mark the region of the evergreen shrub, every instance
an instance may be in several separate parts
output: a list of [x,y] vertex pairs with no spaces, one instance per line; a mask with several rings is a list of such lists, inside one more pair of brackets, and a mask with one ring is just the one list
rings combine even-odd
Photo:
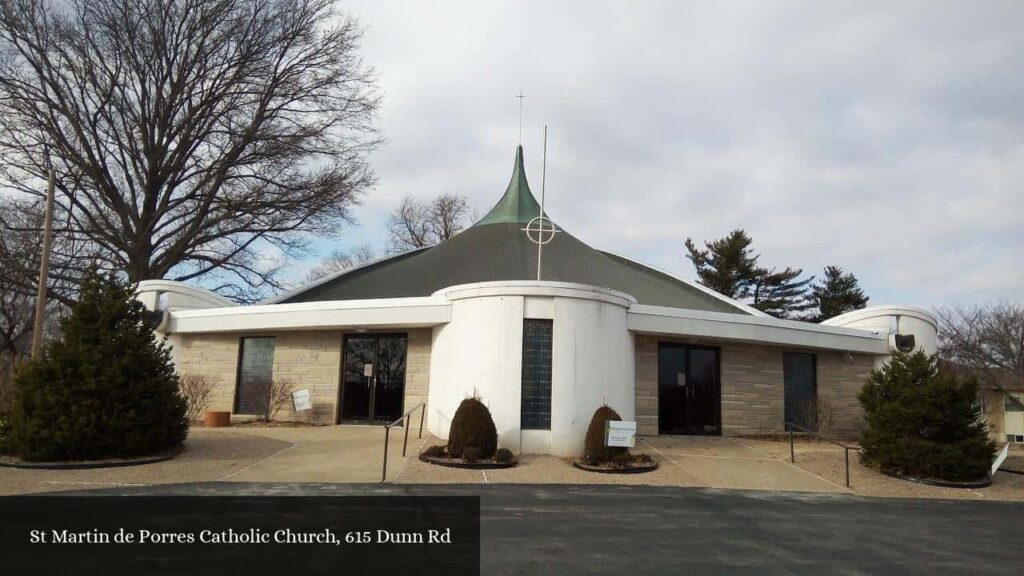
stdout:
[[989,437],[978,404],[978,386],[976,380],[958,378],[954,375],[940,372],[935,358],[919,350],[911,354],[898,352],[884,365],[873,370],[858,398],[864,408],[866,425],[862,438],[862,460],[886,473],[949,481],[973,481],[987,477],[996,452],[995,444]]
[[497,433],[491,414],[485,405],[477,398],[466,398],[460,405],[456,411],[450,426],[448,445],[448,452],[450,456],[457,458],[463,457],[463,451],[469,447],[478,449],[477,459],[490,459],[494,456],[497,449]]
[[113,276],[103,276],[92,270],[83,281],[78,301],[62,324],[62,339],[49,345],[42,356],[21,366],[15,377],[15,401],[9,447],[13,453],[28,461],[85,460],[152,455],[180,447],[187,434],[186,402],[178,393],[178,379],[171,362],[168,348],[158,342],[144,321],[145,307],[133,297],[131,288]]
[[512,451],[506,448],[499,448],[496,452],[494,458],[495,462],[502,464],[512,462],[514,458]]
[[589,425],[585,439],[585,445],[583,461],[589,464],[597,464],[614,461],[618,457],[625,455],[628,459],[629,449],[625,447],[605,447],[605,438],[606,422],[611,421],[618,421],[622,420],[616,411],[607,405],[603,405],[596,410]]

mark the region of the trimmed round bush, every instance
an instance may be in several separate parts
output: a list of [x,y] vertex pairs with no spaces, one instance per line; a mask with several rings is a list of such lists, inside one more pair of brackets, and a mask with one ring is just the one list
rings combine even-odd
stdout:
[[446,450],[444,446],[438,445],[432,445],[426,449],[423,453],[425,456],[439,458],[446,456]]
[[622,419],[615,410],[605,404],[597,409],[592,418],[586,434],[583,460],[590,464],[597,464],[610,462],[623,455],[628,457],[629,451],[627,447],[605,447],[605,437],[606,421],[621,421]]
[[514,460],[514,456],[512,451],[506,448],[501,448],[496,451],[494,458],[495,462],[500,463],[508,463]]
[[170,360],[169,349],[157,341],[144,320],[145,308],[133,296],[131,288],[113,276],[102,276],[92,271],[83,281],[78,302],[62,324],[62,339],[50,345],[42,356],[19,368],[16,377],[15,403],[8,446],[11,452],[28,461],[65,461],[147,456],[162,453],[181,446],[187,434],[186,403],[178,392],[178,380]]
[[857,397],[864,408],[866,425],[861,442],[863,450],[862,460],[886,473],[949,481],[973,481],[988,477],[996,450],[976,403],[978,388],[975,379],[959,379],[955,375],[939,372],[936,358],[919,350],[911,354],[898,353],[886,364],[872,371],[868,382]]
[[462,401],[452,420],[449,433],[448,448],[449,455],[456,458],[462,458],[466,448],[472,447],[478,450],[477,459],[489,459],[493,457],[497,449],[497,433],[491,414],[485,405],[478,398],[469,398]]
[[480,459],[480,452],[478,448],[471,446],[467,446],[463,451],[462,457],[464,462],[469,463],[477,463]]

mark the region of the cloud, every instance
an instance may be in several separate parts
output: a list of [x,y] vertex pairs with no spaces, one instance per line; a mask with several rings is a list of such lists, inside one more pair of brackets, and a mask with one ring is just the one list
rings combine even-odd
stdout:
[[857,274],[873,301],[922,305],[1024,298],[1024,107],[1024,38],[1016,29],[1024,14],[1021,2],[956,3],[904,2],[893,4],[664,2],[626,3],[561,2],[467,3],[377,2],[358,0],[345,5],[367,27],[363,54],[379,72],[385,97],[380,123],[389,143],[371,158],[381,180],[358,214],[363,226],[344,235],[351,243],[380,242],[385,214],[407,193],[427,198],[446,191],[466,194],[482,215],[505,189],[518,133],[518,91],[526,93],[523,137],[530,183],[539,194],[542,125],[549,124],[548,213],[567,229],[593,246],[620,252],[687,277],[694,276],[681,246],[684,238],[709,239],[739,227],[749,230],[765,264],[804,267],[810,274],[835,263]]

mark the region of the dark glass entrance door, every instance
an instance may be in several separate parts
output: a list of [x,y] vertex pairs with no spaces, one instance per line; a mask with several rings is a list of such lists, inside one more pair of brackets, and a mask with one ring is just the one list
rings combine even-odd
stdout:
[[364,423],[385,424],[401,416],[403,407],[407,348],[407,339],[405,334],[390,335],[354,335],[345,337],[343,349],[341,398],[338,422],[344,423]]
[[659,434],[707,434],[712,435],[720,433],[719,353],[717,348],[693,346],[671,343],[659,343],[659,402]]

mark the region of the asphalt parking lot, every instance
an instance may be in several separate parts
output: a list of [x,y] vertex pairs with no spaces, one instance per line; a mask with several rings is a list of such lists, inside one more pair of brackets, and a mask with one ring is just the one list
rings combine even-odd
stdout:
[[287,484],[210,482],[121,488],[61,493],[69,495],[107,494],[132,495],[477,495],[481,496],[482,574],[573,574],[578,573],[631,574],[1020,574],[1023,564],[1018,530],[1024,517],[1024,503],[859,497],[847,494],[817,494],[643,486],[556,485],[425,485]]

